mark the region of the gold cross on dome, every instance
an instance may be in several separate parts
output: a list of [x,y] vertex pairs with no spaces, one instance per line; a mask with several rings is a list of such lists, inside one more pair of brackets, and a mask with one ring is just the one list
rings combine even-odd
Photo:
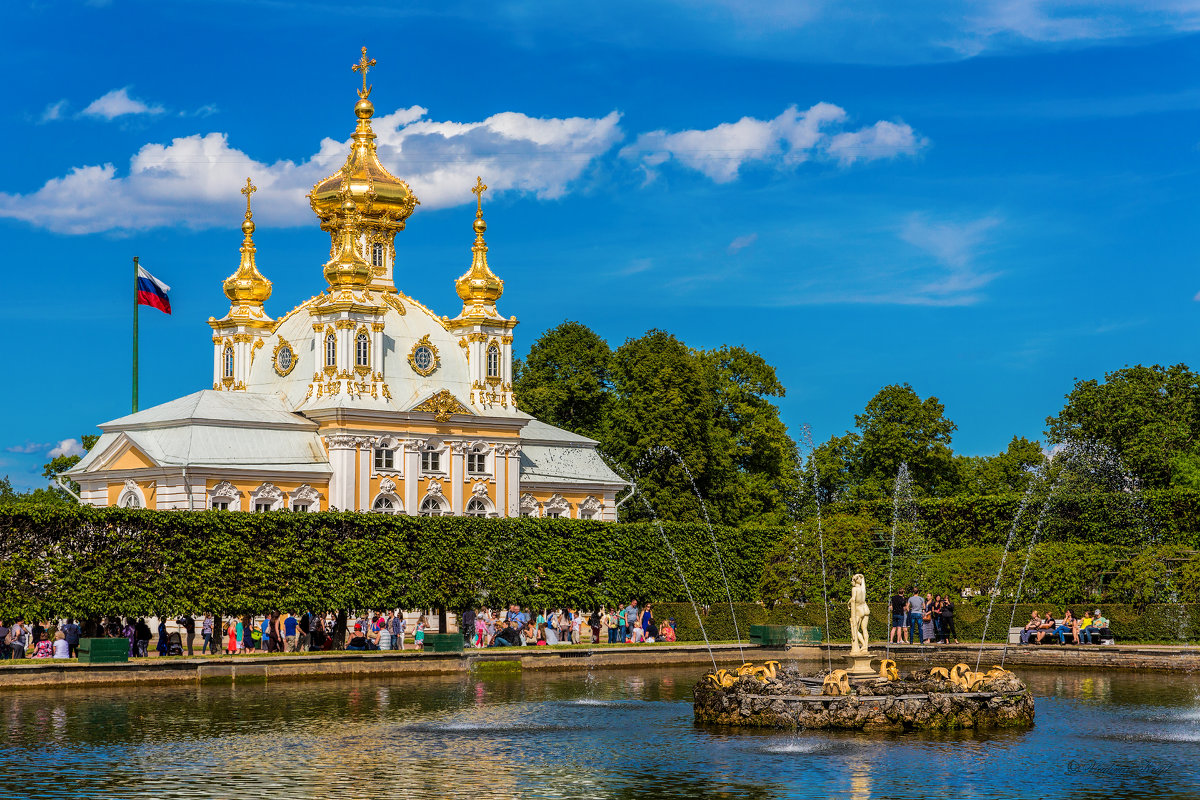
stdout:
[[482,217],[482,194],[489,188],[482,181],[481,176],[477,176],[477,184],[471,189],[472,193],[476,194],[478,206],[477,209],[477,217]]
[[239,191],[246,196],[247,205],[246,214],[248,220],[251,216],[251,194],[257,191],[257,187],[253,185],[249,176],[246,180],[246,186]]
[[361,50],[362,55],[359,63],[352,66],[353,71],[362,73],[363,87],[359,94],[360,98],[365,99],[369,96],[371,89],[367,84],[367,74],[370,67],[374,67],[377,63],[375,59],[368,59],[366,54],[368,48],[364,45]]

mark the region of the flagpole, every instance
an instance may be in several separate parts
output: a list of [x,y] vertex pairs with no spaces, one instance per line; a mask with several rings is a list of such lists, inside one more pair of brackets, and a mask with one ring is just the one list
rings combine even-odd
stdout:
[[138,290],[139,259],[136,255],[133,259],[135,283],[134,281],[132,360],[132,412],[136,413],[138,409],[138,324],[139,316],[137,291]]

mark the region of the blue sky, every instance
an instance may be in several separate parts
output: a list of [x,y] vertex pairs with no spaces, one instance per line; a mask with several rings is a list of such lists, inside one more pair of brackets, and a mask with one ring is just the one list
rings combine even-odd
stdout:
[[1196,231],[1200,130],[1200,2],[806,2],[511,3],[486,12],[479,3],[12,1],[0,13],[11,35],[0,55],[6,74],[0,216],[10,288],[0,306],[14,338],[0,467],[19,486],[34,486],[50,450],[129,409],[131,256],[172,286],[173,317],[142,311],[142,407],[204,388],[212,378],[208,317],[228,308],[219,284],[238,264],[243,179],[254,178],[259,268],[275,283],[268,311],[278,316],[321,289],[327,245],[302,194],[340,165],[352,126],[357,76],[349,70],[364,43],[379,65],[370,74],[383,159],[423,200],[398,241],[398,286],[442,314],[458,310],[452,280],[469,265],[474,175],[484,175],[491,265],[507,283],[500,310],[519,317],[518,352],[563,319],[578,319],[617,345],[657,326],[695,347],[744,344],[774,363],[789,393],[780,406],[793,433],[808,422],[818,442],[845,430],[880,386],[901,381],[942,400],[958,427],[954,448],[966,454],[996,453],[1015,433],[1037,438],[1075,379],[1097,377],[1126,364],[1192,362],[1200,313]]

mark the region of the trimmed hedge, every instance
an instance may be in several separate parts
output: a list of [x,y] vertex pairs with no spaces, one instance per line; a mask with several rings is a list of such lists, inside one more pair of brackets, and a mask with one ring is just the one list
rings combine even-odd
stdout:
[[[1081,542],[1109,545],[1130,545],[1151,539],[1162,544],[1175,544],[1193,548],[1200,547],[1200,491],[1182,488],[1131,493],[1098,493],[1057,495],[1051,499],[1039,540],[1049,542]],[[1023,497],[1019,494],[914,498],[912,505],[919,528],[939,549],[953,549],[983,545],[1004,546]],[[893,515],[892,498],[834,503],[825,513],[865,514],[875,519],[881,527],[891,527]],[[1044,495],[1031,498],[1015,541],[1027,541],[1045,501]]]
[[[1140,608],[1127,605],[1108,604],[1100,606],[1119,642],[1181,642],[1200,640],[1200,604],[1159,604]],[[824,607],[819,602],[802,606],[781,606],[770,612],[759,603],[734,603],[737,625],[743,640],[748,640],[750,625],[768,624],[814,626],[826,630]],[[677,626],[677,639],[681,641],[702,641],[703,636],[691,603],[661,603],[653,606],[656,619],[674,618]],[[981,641],[987,608],[968,601],[956,602],[955,625],[959,641],[966,643]],[[707,614],[701,609],[704,630],[710,641],[735,640],[734,627],[728,604],[711,606]],[[1010,603],[996,602],[988,628],[987,642],[1005,642],[1013,607]],[[831,603],[829,609],[829,627],[833,641],[850,641],[848,605]],[[870,603],[871,613],[868,627],[872,642],[886,642],[890,626],[885,603]],[[1020,626],[1029,620],[1032,611],[1051,612],[1060,619],[1065,608],[1060,605],[1018,604],[1013,624]],[[1080,604],[1071,608],[1080,615],[1095,606]]]
[[[696,524],[617,524],[583,520],[435,518],[328,512],[308,514],[165,511],[71,507],[0,507],[0,617],[50,618],[55,616],[134,615],[211,611],[225,615],[291,609],[462,607],[487,602],[543,607],[566,604],[589,608],[637,597],[681,601],[687,598],[662,538],[665,534],[681,560],[688,584],[697,601],[715,603],[726,598],[707,526]],[[713,526],[734,599],[754,601],[766,552],[782,532],[764,528],[735,529]]]

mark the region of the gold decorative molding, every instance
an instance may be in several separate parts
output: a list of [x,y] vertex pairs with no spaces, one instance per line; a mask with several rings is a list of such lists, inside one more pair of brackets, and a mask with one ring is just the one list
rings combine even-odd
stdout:
[[414,411],[429,412],[434,414],[434,419],[438,422],[448,422],[452,414],[462,414],[473,415],[472,411],[459,402],[449,390],[443,389],[413,408]]
[[[408,360],[412,369],[418,374],[423,377],[427,377],[437,370],[440,365],[440,357],[438,349],[431,341],[427,333],[414,344],[408,356]],[[418,365],[416,357],[417,351],[423,347],[429,349],[432,354],[432,361],[425,369]]]
[[[273,350],[272,359],[274,371],[280,376],[284,377],[288,375],[295,369],[298,359],[294,349],[286,339],[280,336],[278,342]],[[289,364],[285,367],[282,365],[280,355],[285,347],[290,354]]]

